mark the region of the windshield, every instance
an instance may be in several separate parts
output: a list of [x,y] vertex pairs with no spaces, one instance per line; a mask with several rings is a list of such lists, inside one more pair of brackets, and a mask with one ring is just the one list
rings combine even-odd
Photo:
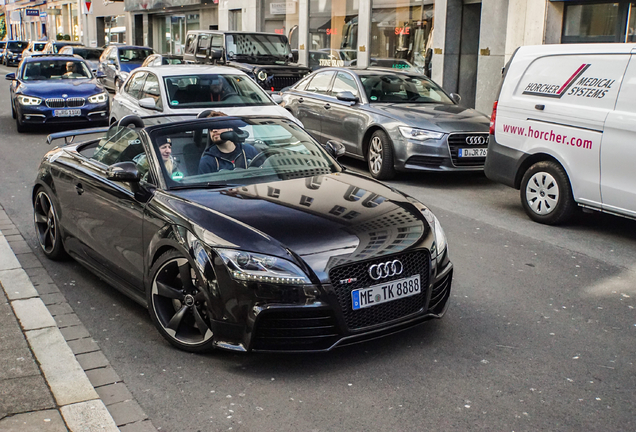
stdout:
[[22,51],[26,49],[28,45],[28,42],[8,42],[7,46],[7,50],[8,49],[12,51]]
[[121,62],[142,63],[145,59],[145,58],[154,53],[151,49],[143,49],[136,48],[132,49],[119,49],[119,58]]
[[28,62],[25,66],[23,74],[23,80],[27,81],[42,80],[80,79],[85,79],[93,77],[83,61],[63,60],[44,60],[40,61]]
[[360,78],[367,96],[370,102],[407,103],[431,103],[454,104],[442,89],[433,82],[423,77],[414,77],[405,75],[389,74],[382,75],[361,75]]
[[271,60],[282,62],[287,61],[290,54],[291,50],[286,37],[284,36],[261,34],[230,34],[226,36],[226,47],[228,59],[233,59],[242,60],[246,57],[255,62]]
[[228,117],[217,117],[204,121],[191,122],[187,125],[175,125],[160,129],[151,135],[155,153],[162,161],[163,174],[169,187],[176,188],[218,187],[280,181],[295,178],[307,177],[341,171],[339,165],[327,155],[320,145],[301,128],[291,121],[271,118],[251,118],[239,119]]
[[52,46],[54,53],[58,53],[61,48],[68,45],[76,45],[78,44],[59,42],[57,42],[52,45]]
[[83,58],[87,60],[92,60],[96,61],[99,60],[103,50],[96,49],[80,48],[74,48],[73,50],[73,54],[76,54]]
[[233,75],[204,74],[200,75],[189,75],[164,77],[166,91],[170,106],[174,109],[203,108],[270,105],[273,103],[260,87],[245,75]]

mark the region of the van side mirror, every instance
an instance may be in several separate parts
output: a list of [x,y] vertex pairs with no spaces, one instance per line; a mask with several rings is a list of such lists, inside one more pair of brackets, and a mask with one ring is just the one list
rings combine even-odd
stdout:
[[328,140],[324,147],[325,147],[326,150],[330,155],[336,159],[345,154],[345,148],[343,144],[337,141],[332,140]]
[[140,181],[140,174],[134,162],[120,162],[109,166],[107,170],[107,179],[112,181],[136,183]]
[[459,94],[455,93],[451,93],[450,95],[451,101],[452,99],[454,103],[455,101],[455,104],[459,104],[461,100],[461,96]]

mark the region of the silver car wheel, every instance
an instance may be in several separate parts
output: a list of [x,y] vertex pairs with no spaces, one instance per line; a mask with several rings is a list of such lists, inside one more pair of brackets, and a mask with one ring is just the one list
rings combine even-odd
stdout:
[[369,149],[369,166],[371,171],[375,174],[379,173],[382,167],[382,161],[383,163],[382,154],[383,149],[382,146],[382,140],[376,136],[372,138]]
[[537,214],[542,215],[546,215],[554,211],[559,201],[559,187],[554,177],[550,174],[546,172],[537,172],[529,180],[526,187],[526,198],[528,206]]

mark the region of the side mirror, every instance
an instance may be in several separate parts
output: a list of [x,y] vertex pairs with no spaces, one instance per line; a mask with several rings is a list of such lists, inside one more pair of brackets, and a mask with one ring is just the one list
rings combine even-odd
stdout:
[[348,91],[344,91],[337,94],[336,97],[338,100],[346,102],[351,102],[355,103],[359,100],[357,96],[354,96],[352,92]]
[[210,53],[209,55],[210,59],[214,60],[218,60],[222,59],[223,55],[223,49],[210,49]]
[[143,98],[138,101],[139,106],[142,108],[150,109],[152,110],[156,110],[156,100],[150,97],[146,97],[148,98]]
[[131,162],[120,162],[112,165],[108,167],[107,172],[107,179],[109,180],[121,182],[128,182],[135,183],[140,181],[140,174],[137,168],[135,163]]
[[459,104],[461,100],[461,96],[459,94],[455,93],[451,93],[450,95],[451,101],[452,99],[454,103],[455,101],[455,104]]
[[283,98],[280,94],[274,93],[276,94],[271,94],[271,97],[273,101],[277,104],[281,104],[283,102]]
[[330,155],[336,159],[345,154],[345,148],[343,144],[339,142],[333,140],[329,140],[325,145],[325,148]]
[[16,79],[15,74],[16,73],[9,73],[5,75],[5,79],[11,81],[15,80]]
[[95,74],[96,78],[104,78],[106,77],[105,73],[99,70],[95,71]]

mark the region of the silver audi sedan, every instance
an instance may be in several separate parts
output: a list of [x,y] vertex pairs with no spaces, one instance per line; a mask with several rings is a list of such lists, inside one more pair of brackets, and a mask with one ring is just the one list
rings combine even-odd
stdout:
[[346,155],[367,161],[371,175],[377,179],[390,179],[399,171],[482,171],[487,153],[489,130],[489,118],[476,110],[459,106],[460,97],[456,94],[448,94],[438,85],[423,75],[383,68],[356,69],[348,68],[322,68],[283,92],[283,106],[304,124],[305,128],[321,143],[331,140],[344,144]]

